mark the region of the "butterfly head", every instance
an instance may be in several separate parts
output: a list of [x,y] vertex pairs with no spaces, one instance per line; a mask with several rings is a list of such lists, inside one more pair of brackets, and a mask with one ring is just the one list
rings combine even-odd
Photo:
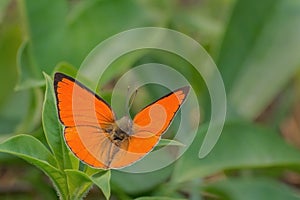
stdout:
[[112,124],[105,129],[105,132],[108,133],[108,136],[111,142],[115,144],[117,146],[123,149],[127,150],[128,144],[128,140],[130,136],[132,133],[132,121],[128,116],[124,117]]
[[116,121],[116,123],[118,127],[121,131],[127,133],[125,134],[131,135],[132,133],[132,121],[130,117],[129,116],[125,116],[120,119]]

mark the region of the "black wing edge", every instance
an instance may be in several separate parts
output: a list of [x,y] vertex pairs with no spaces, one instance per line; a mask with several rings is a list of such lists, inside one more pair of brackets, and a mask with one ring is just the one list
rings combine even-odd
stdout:
[[161,97],[155,101],[149,104],[140,110],[139,112],[143,111],[144,109],[154,104],[160,100],[173,94],[174,93],[176,93],[178,91],[184,91],[182,92],[186,95],[185,96],[182,102],[176,111],[177,112],[178,110],[184,102],[186,98],[187,97],[190,90],[190,86],[188,85],[186,86],[184,86],[173,91]]

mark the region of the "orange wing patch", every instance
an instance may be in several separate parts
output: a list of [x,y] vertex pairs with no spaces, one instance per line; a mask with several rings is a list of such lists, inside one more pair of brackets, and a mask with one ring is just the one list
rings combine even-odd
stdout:
[[60,121],[66,126],[75,126],[84,125],[99,126],[99,124],[105,126],[106,124],[113,123],[115,120],[114,114],[109,105],[101,98],[95,94],[83,85],[72,78],[60,73],[55,73],[54,84],[57,102],[57,106],[59,113]]
[[128,149],[128,151],[138,153],[147,152],[151,151],[158,142],[160,140],[160,136],[166,131],[175,115],[178,110],[186,98],[189,91],[189,87],[187,86],[178,89],[170,93],[151,104],[147,106],[143,109],[134,117],[133,122],[133,127],[134,133],[131,137]]
[[[86,126],[82,126],[78,128],[74,127],[66,127],[64,131],[64,136],[65,140],[69,147],[72,151],[79,159],[88,164],[94,167],[101,168],[108,168],[108,166],[98,158],[101,152],[104,153],[102,149],[103,147],[107,145],[107,137],[106,137],[101,134],[94,134],[92,133],[97,133],[95,129],[92,127]],[[88,137],[79,134],[83,131],[89,135]]]
[[166,130],[169,126],[176,113],[186,98],[189,91],[189,87],[188,86],[181,88],[174,91],[163,97],[151,104],[147,106],[138,113],[135,117],[133,121],[134,125],[135,135],[141,135],[146,133],[153,134],[157,136],[161,136]]

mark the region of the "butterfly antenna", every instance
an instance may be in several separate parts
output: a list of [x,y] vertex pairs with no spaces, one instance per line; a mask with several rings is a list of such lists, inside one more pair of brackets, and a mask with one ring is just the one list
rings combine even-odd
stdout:
[[[137,88],[131,98],[129,98],[129,101],[128,112],[129,114],[129,111],[133,104],[135,98],[137,94]],[[129,86],[128,88],[128,94],[129,92]]]

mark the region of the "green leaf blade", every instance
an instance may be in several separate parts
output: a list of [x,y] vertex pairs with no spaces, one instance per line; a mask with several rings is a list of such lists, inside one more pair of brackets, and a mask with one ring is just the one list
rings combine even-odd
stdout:
[[104,171],[96,174],[92,176],[88,176],[88,175],[80,171],[76,170],[65,170],[68,179],[68,183],[70,195],[70,199],[82,199],[90,189],[92,187],[93,183],[100,189],[101,189],[106,199],[109,199],[110,195],[110,183],[109,185],[110,179],[110,171]]
[[98,186],[97,187],[101,189],[103,193],[107,200],[110,198],[111,192],[110,183],[111,175],[111,171],[109,170],[105,171],[103,171],[93,175],[93,176],[90,177],[94,184]]
[[92,186],[92,182],[88,176],[84,173],[80,171],[68,169],[64,171],[66,175],[67,179],[67,183],[69,195],[69,199],[79,200],[83,198],[85,196]]
[[48,144],[51,150],[55,156],[61,169],[67,169],[72,167],[71,161],[70,160],[69,151],[67,148],[63,138],[63,132],[62,127],[58,119],[56,108],[56,105],[54,95],[53,82],[51,78],[46,74],[44,74],[46,81],[46,87],[45,98],[44,102],[43,107],[42,121],[45,134]]
[[51,153],[40,141],[33,137],[29,135],[18,135],[11,138],[1,143],[0,144],[0,152],[9,154],[17,156],[23,159],[37,167],[46,173],[53,183],[57,190],[59,194],[64,200],[68,191],[65,190],[65,179],[63,174],[56,168],[57,164],[56,160]]

